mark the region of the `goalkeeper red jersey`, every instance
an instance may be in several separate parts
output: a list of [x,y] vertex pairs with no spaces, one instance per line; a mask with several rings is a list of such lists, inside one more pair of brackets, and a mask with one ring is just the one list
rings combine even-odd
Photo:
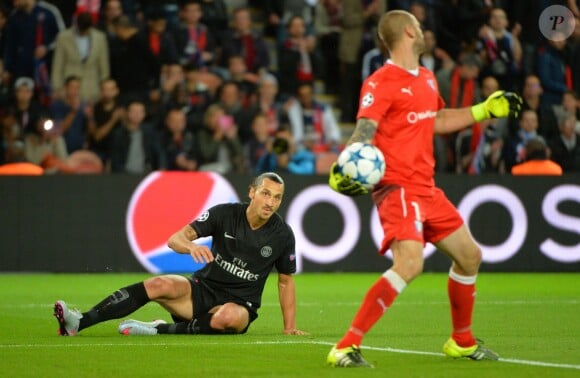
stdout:
[[404,186],[417,194],[429,194],[434,186],[434,169],[435,163],[433,151],[434,122],[438,110],[444,107],[444,101],[440,96],[436,80],[432,72],[422,67],[414,73],[388,62],[364,81],[361,91],[359,108],[357,118],[369,118],[379,123],[373,142],[384,154],[386,162],[386,173],[377,188],[386,185]]

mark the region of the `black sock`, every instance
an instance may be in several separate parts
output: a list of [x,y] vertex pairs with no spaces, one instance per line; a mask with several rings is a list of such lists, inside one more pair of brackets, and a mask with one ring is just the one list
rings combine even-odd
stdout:
[[170,324],[161,324],[156,327],[159,334],[219,334],[225,332],[211,328],[210,324],[213,313],[207,313],[199,315],[192,320],[188,322],[182,322]]
[[114,319],[121,318],[130,314],[146,304],[150,301],[147,295],[145,288],[144,283],[140,282],[118,290],[99,303],[87,312],[83,313],[79,326],[79,331],[83,329],[104,321]]

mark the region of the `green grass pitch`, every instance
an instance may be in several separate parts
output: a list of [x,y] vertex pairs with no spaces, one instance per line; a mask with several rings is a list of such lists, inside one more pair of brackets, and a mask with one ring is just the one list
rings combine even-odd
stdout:
[[[275,275],[271,276],[266,287],[260,316],[246,335],[136,337],[119,335],[116,330],[119,320],[110,321],[85,330],[77,337],[57,337],[57,324],[52,315],[52,306],[55,300],[64,299],[73,307],[85,310],[118,288],[149,277],[145,274],[0,274],[0,373],[4,377],[74,376],[79,377],[174,377],[352,377],[357,376],[424,377],[580,377],[580,274],[510,274],[488,273],[479,275],[473,330],[477,335],[502,356],[498,362],[478,362],[445,358],[440,350],[450,331],[449,309],[446,294],[447,274],[424,274],[409,286],[363,341],[363,355],[377,367],[373,369],[335,369],[325,366],[326,354],[347,328],[366,291],[379,274],[303,274],[295,276],[298,298],[298,326],[312,334],[306,337],[281,335],[282,324],[277,296]],[[164,310],[152,302],[130,317],[141,320],[171,319]]]

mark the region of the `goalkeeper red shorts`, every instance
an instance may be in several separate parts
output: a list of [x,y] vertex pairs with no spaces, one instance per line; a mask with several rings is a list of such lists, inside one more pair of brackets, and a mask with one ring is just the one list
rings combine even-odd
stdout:
[[428,242],[435,243],[443,239],[461,227],[464,222],[456,208],[439,188],[433,188],[431,195],[417,195],[402,187],[394,188],[386,188],[382,193],[381,189],[373,194],[384,233],[384,238],[379,253],[383,254],[387,251],[394,240],[416,240],[424,244]]

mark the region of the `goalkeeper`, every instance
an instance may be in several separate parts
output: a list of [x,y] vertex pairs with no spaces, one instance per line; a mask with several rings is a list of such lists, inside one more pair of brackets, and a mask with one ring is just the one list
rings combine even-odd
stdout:
[[[379,253],[384,254],[390,247],[393,257],[393,264],[368,290],[357,313],[344,335],[326,356],[328,364],[335,367],[373,367],[362,356],[359,348],[365,335],[390,307],[394,300],[423,269],[423,250],[425,243],[430,242],[451,259],[447,288],[451,311],[451,333],[443,348],[445,355],[455,358],[469,358],[475,360],[498,360],[498,355],[475,338],[472,332],[472,318],[475,296],[475,284],[482,253],[470,234],[458,211],[441,190],[434,185],[433,134],[455,132],[477,121],[495,117],[517,117],[521,109],[522,100],[517,94],[501,91],[495,92],[481,104],[459,109],[445,109],[433,73],[418,65],[419,57],[425,47],[422,31],[416,18],[408,12],[396,10],[383,15],[378,26],[379,37],[390,53],[390,59],[363,83],[356,127],[348,143],[359,142],[374,144],[384,153],[386,164],[386,174],[372,191],[373,201],[377,207],[384,234]],[[347,176],[340,175],[335,163],[331,169],[329,183],[335,191],[350,196],[367,194],[368,190]]]

